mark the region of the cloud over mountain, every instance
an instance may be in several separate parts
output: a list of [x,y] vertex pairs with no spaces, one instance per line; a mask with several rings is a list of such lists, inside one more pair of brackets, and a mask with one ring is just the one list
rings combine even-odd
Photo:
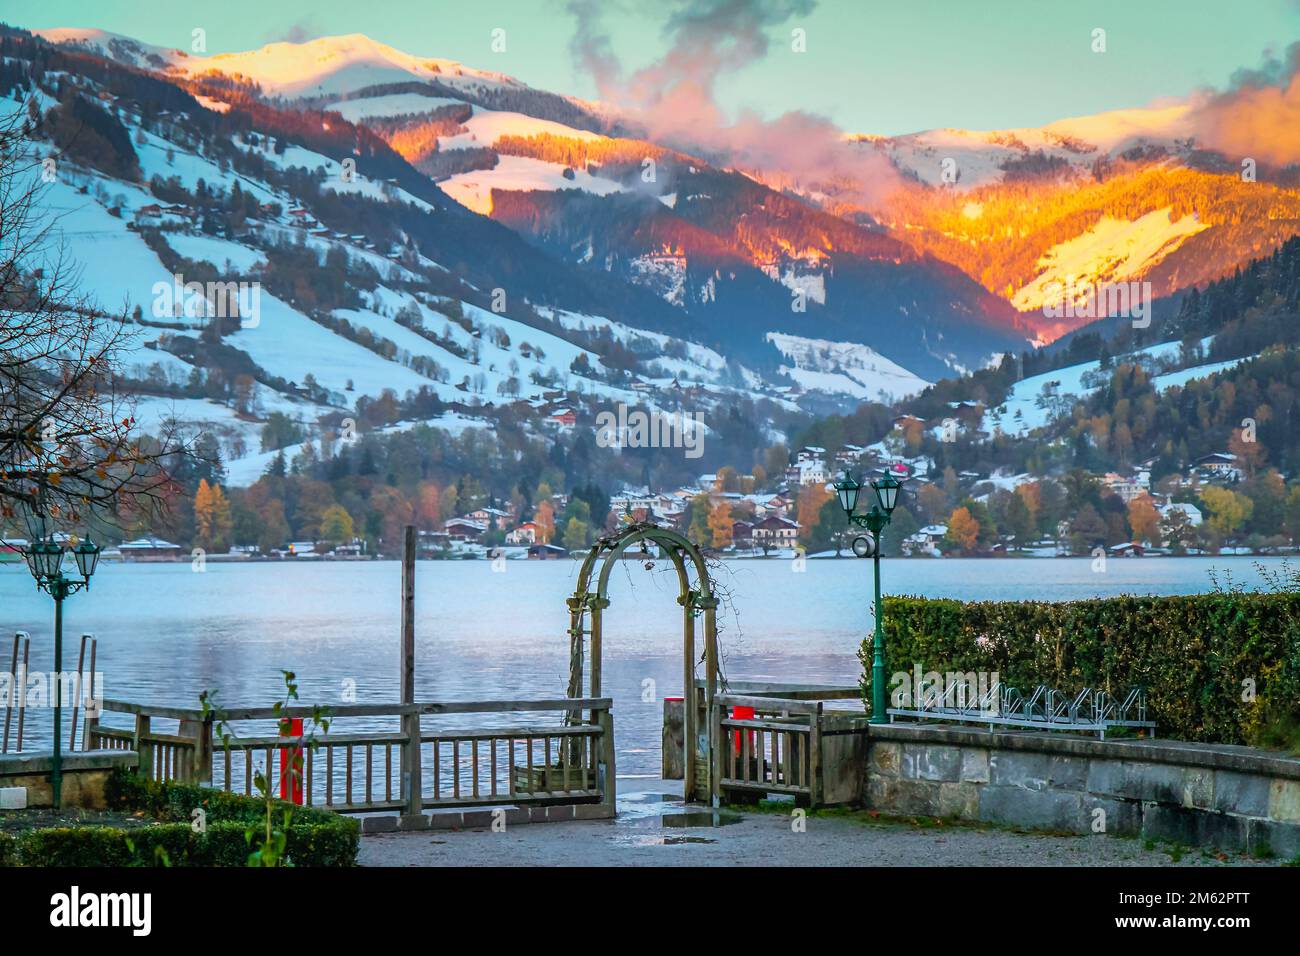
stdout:
[[793,18],[811,13],[816,0],[710,0],[704,3],[676,3],[662,27],[670,48],[651,64],[630,71],[618,60],[603,24],[599,0],[570,0],[568,6],[576,24],[571,47],[578,65],[592,75],[601,100],[641,127],[646,138],[705,153],[717,161],[751,170],[761,170],[768,181],[811,188],[830,181],[851,182],[863,201],[895,184],[897,174],[884,158],[863,155],[846,146],[844,131],[827,118],[808,111],[790,111],[770,120],[749,109],[731,118],[717,100],[717,87],[724,78],[768,57],[776,30]]
[[1239,71],[1234,77],[1228,90],[1207,95],[1194,112],[1195,129],[1200,143],[1234,157],[1250,157],[1269,164],[1284,165],[1300,162],[1300,43],[1294,43],[1281,56],[1270,58],[1260,69]]

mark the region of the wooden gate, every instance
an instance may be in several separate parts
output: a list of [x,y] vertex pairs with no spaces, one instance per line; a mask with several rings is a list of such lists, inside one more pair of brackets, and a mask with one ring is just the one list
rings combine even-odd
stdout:
[[[610,603],[607,595],[609,576],[630,546],[640,543],[654,543],[671,562],[677,573],[679,588],[678,603],[682,606],[683,686],[689,700],[696,683],[696,620],[702,616],[704,628],[704,714],[712,712],[718,681],[718,660],[716,626],[717,599],[713,592],[707,565],[698,547],[681,534],[649,522],[637,522],[595,542],[582,565],[574,595],[567,600],[570,613],[570,669],[568,697],[583,698],[584,637],[590,637],[590,680],[587,696],[599,698],[601,691],[602,614]],[[701,721],[696,707],[685,707],[684,743],[685,793],[688,799],[717,804],[719,797],[713,756],[715,751],[711,721]]]

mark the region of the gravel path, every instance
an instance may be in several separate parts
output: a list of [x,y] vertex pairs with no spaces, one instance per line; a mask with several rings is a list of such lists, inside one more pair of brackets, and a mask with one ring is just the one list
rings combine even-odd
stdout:
[[665,826],[664,814],[682,810],[669,796],[645,793],[620,797],[618,820],[523,824],[495,832],[488,828],[454,831],[443,830],[367,835],[361,840],[360,864],[370,866],[823,866],[957,866],[982,865],[1081,866],[1145,866],[1250,864],[1256,862],[1236,855],[1222,861],[1198,850],[1146,849],[1142,840],[1101,836],[1058,836],[954,825],[920,826],[908,822],[872,820],[867,814],[807,816],[804,832],[797,832],[792,815],[772,812],[724,813],[728,822],[721,826]]

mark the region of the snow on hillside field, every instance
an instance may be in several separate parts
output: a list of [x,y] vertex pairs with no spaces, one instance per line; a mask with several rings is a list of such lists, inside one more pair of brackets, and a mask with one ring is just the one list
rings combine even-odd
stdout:
[[462,100],[438,96],[427,96],[420,93],[403,93],[336,101],[326,106],[325,110],[339,113],[348,122],[359,123],[367,119],[424,114],[444,106],[462,104]]
[[[1105,376],[1096,360],[1031,376],[1014,384],[1004,405],[986,412],[982,428],[989,431],[999,427],[1006,434],[1022,435],[1046,425],[1057,413],[1067,411],[1075,400],[1091,395],[1104,384]],[[1160,391],[1233,368],[1248,359],[1243,358],[1221,362],[1202,364],[1153,376],[1153,385]],[[1182,342],[1173,341],[1151,346],[1128,355],[1114,358],[1112,365],[1139,361],[1148,369],[1158,369],[1177,362],[1182,350]],[[1203,355],[1213,340],[1212,336],[1201,339],[1200,350]]]
[[472,117],[463,124],[467,132],[455,136],[439,138],[439,148],[445,150],[488,146],[493,146],[500,137],[507,135],[526,137],[545,135],[588,141],[602,140],[606,138],[598,134],[568,126],[557,122],[541,119],[515,112],[489,110],[474,105]]
[[[138,428],[145,433],[157,435],[166,433],[172,425],[189,435],[201,430],[212,434],[221,444],[223,455],[233,460],[241,452],[259,449],[263,422],[248,416],[242,416],[228,406],[205,399],[176,398],[157,396],[141,396],[133,400],[134,412]],[[322,408],[302,402],[302,406],[293,417],[301,417],[313,425]]]
[[170,233],[165,237],[169,246],[181,257],[192,260],[209,262],[221,269],[228,266],[235,274],[253,273],[266,265],[266,259],[260,251],[238,243],[209,236],[178,233]]
[[1240,358],[1206,364],[1180,370],[1157,376],[1152,383],[1160,390],[1184,386],[1189,382],[1232,369],[1248,359]]
[[[322,386],[335,393],[350,405],[358,395],[380,395],[385,388],[392,388],[400,395],[433,382],[408,368],[385,359],[362,346],[342,338],[263,290],[260,299],[260,320],[256,327],[244,327],[225,337],[227,343],[248,353],[253,361],[270,373],[301,386],[309,373]],[[354,391],[346,390],[351,381]]]
[[[898,167],[912,173],[929,185],[942,185],[962,191],[1001,181],[1007,175],[1003,166],[1039,152],[1050,158],[1067,161],[1079,174],[1087,174],[1099,157],[1116,155],[1136,146],[1150,144],[1176,150],[1194,134],[1192,104],[1186,100],[1162,106],[1119,110],[1061,120],[1036,128],[1018,128],[986,131],[944,128],[893,137],[864,136],[857,139],[864,147],[884,150]],[[944,175],[956,175],[955,182]]]
[[666,334],[632,327],[603,317],[541,307],[539,313],[556,321],[566,329],[589,333],[605,332],[613,339],[638,354],[644,355],[648,347],[658,350],[643,377],[649,384],[666,389],[675,380],[680,384],[687,382],[718,382],[725,374],[736,373],[740,378],[727,380],[732,387],[750,389],[750,398],[764,397],[793,411],[798,406],[784,399],[760,393],[764,383],[761,376],[736,362],[729,365],[725,357],[711,348]]
[[237,181],[242,191],[265,203],[276,202],[277,198],[264,184],[231,171],[223,171],[215,162],[189,151],[140,128],[132,121],[126,124],[134,138],[134,147],[140,163],[143,181],[147,182],[157,176],[165,180],[176,177],[187,190],[194,192],[201,180],[210,188],[217,187],[229,191]]
[[1088,230],[1047,250],[1036,265],[1043,270],[1034,280],[1016,293],[1011,302],[1018,310],[1029,311],[1062,304],[1064,291],[1074,305],[1081,305],[1096,286],[1138,279],[1192,236],[1210,227],[1193,215],[1171,220],[1171,206],[1145,214],[1132,222],[1104,216]]
[[[266,243],[299,243],[314,250],[323,259],[332,249],[339,248],[346,252],[349,259],[366,263],[382,276],[397,275],[401,280],[417,282],[422,280],[421,276],[375,252],[349,242],[308,234],[301,229],[291,228],[272,223],[259,223],[257,231]],[[425,264],[432,264],[425,260]]]
[[353,170],[345,177],[341,163],[322,154],[294,144],[283,144],[283,153],[278,153],[273,149],[269,138],[262,138],[256,147],[241,139],[236,139],[236,145],[248,152],[256,153],[264,160],[282,169],[297,168],[320,173],[322,187],[334,192],[354,194],[377,201],[399,201],[414,205],[427,212],[436,212],[433,206],[396,186],[368,178],[359,170]]
[[489,216],[492,211],[491,190],[528,191],[532,190],[553,191],[569,189],[580,189],[601,196],[624,191],[622,186],[614,181],[591,175],[584,170],[575,170],[573,179],[565,178],[563,165],[526,157],[501,155],[496,167],[490,170],[479,170],[458,174],[438,183],[439,188],[451,198],[475,212]]
[[[288,464],[300,452],[300,446],[291,446],[287,448],[255,452],[225,463],[225,486],[230,487],[246,487],[255,483],[282,452]],[[494,426],[489,422],[454,413],[447,413],[435,418],[417,422],[406,422],[376,430],[374,434],[382,436],[409,430],[419,425],[423,425],[438,429],[452,435],[459,435],[468,430],[492,431]],[[332,450],[338,452],[337,443]]]
[[55,244],[50,255],[65,255],[68,262],[75,263],[79,288],[86,290],[92,300],[107,312],[114,313],[140,306],[146,315],[150,314],[155,282],[171,284],[174,280],[154,253],[136,233],[127,230],[124,220],[112,215],[91,196],[79,193],[69,180],[61,178],[43,187],[39,195],[39,208],[46,216]]
[[782,370],[804,388],[849,395],[858,399],[891,401],[919,393],[931,384],[865,345],[805,338],[782,333],[768,333],[767,338],[783,355],[794,363],[792,367],[783,366]]

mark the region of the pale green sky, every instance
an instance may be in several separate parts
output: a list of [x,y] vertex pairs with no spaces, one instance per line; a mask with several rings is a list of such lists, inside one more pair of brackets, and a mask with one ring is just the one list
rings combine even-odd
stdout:
[[[724,79],[718,95],[727,111],[748,107],[769,118],[790,109],[805,109],[830,118],[847,130],[893,134],[939,126],[978,128],[1038,125],[1058,118],[1147,103],[1205,86],[1223,87],[1236,69],[1256,67],[1300,38],[1300,4],[1294,0],[994,0],[822,0],[811,13],[767,28],[771,45],[765,58]],[[372,4],[350,0],[224,0],[220,3],[162,0],[5,0],[0,20],[25,28],[64,26],[97,27],[158,44],[188,48],[192,28],[205,28],[210,53],[248,49],[272,40],[360,32],[413,54],[453,58],[480,68],[500,70],[542,88],[591,98],[595,85],[575,64],[568,45],[576,23],[561,0],[381,0]],[[604,0],[614,50],[630,69],[646,65],[666,49],[663,25],[676,3]],[[791,52],[789,31],[798,26],[807,32],[807,53]],[[1106,29],[1108,52],[1097,55],[1090,50],[1092,30]],[[506,29],[507,51],[495,54],[490,48],[492,29]]]

